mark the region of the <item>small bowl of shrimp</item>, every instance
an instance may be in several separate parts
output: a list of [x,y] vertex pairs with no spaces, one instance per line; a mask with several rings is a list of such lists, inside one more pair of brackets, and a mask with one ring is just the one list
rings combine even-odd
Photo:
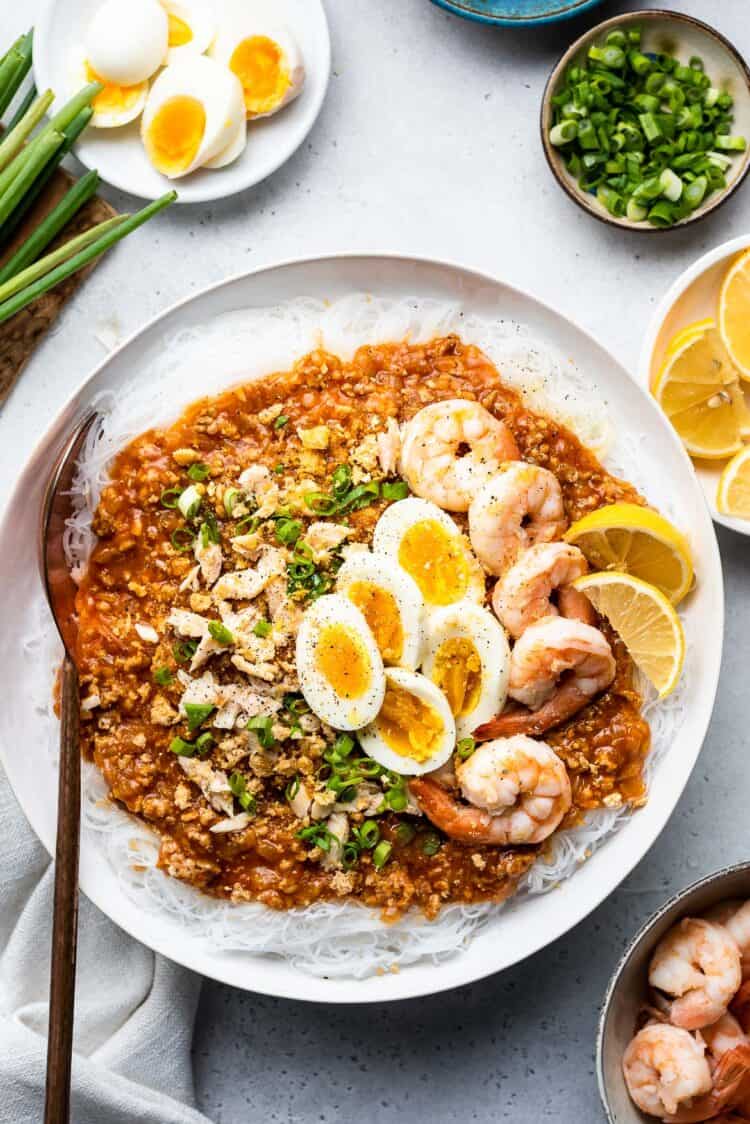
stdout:
[[597,1067],[600,1092],[609,1124],[639,1124],[656,1119],[681,1124],[710,1120],[718,1124],[739,1124],[750,1119],[750,861],[708,876],[672,897],[639,931],[622,957],[605,996],[598,1032]]

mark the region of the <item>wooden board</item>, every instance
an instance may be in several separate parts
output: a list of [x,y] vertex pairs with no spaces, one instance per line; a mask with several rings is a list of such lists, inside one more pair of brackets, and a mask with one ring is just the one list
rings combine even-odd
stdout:
[[[0,407],[4,402],[33,353],[36,346],[55,321],[65,303],[73,296],[80,285],[95,266],[94,262],[41,297],[4,324],[0,324]],[[38,225],[59,201],[74,181],[68,173],[59,169],[20,227],[11,243],[0,253],[0,265],[4,262]],[[116,212],[101,198],[94,196],[67,225],[47,251],[96,224],[114,216]]]

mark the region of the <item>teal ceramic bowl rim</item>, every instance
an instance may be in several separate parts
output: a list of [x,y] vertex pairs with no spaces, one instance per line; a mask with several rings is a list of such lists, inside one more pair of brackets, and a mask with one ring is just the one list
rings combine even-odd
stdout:
[[459,0],[431,0],[434,4],[455,15],[476,22],[491,26],[524,27],[554,23],[574,17],[600,4],[602,0],[565,0],[557,0],[558,3],[565,3],[565,7],[545,15],[526,17],[495,16],[478,12],[469,6],[473,0],[468,0],[464,3]]

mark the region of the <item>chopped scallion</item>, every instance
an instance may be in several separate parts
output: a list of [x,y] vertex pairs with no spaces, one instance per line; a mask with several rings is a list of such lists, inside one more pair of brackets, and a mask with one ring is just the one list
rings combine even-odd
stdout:
[[217,620],[213,620],[208,623],[208,631],[212,638],[218,643],[223,646],[228,646],[234,643],[235,638],[233,632],[222,622]]

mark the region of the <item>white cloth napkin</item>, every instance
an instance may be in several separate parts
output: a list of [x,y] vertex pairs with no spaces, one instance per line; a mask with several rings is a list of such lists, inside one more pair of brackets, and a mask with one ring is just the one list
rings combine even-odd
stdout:
[[[74,1124],[211,1124],[195,1107],[190,1049],[201,978],[148,951],[109,921],[84,897],[80,905],[75,1045],[71,1118]],[[0,767],[0,821],[4,841],[0,875],[0,1116],[4,1124],[39,1124],[43,1116],[53,878],[52,862],[26,821]]]

